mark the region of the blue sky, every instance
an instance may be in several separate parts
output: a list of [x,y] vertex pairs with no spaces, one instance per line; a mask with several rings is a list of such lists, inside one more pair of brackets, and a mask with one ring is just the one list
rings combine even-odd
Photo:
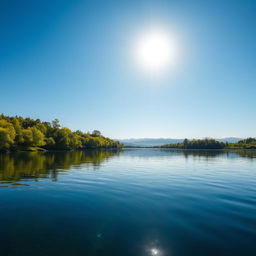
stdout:
[[[113,138],[152,137],[188,138],[237,136],[238,137],[256,136],[255,100],[256,92],[256,1],[206,1],[200,0],[152,1],[94,1],[57,1],[38,0],[0,1],[0,112],[9,115],[21,115],[48,121],[58,118],[64,126],[85,131],[99,130],[105,135]],[[153,78],[148,74],[139,72],[131,55],[131,50],[137,37],[152,26],[159,26],[174,35],[182,53],[177,64],[177,71],[170,70],[161,77]]]

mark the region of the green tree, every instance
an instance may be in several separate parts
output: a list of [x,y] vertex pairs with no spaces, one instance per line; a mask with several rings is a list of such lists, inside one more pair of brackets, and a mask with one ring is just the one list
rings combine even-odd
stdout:
[[12,124],[5,120],[0,120],[0,150],[7,150],[11,148],[14,144],[14,142],[16,134],[15,130]]
[[95,130],[92,132],[92,136],[97,137],[101,136],[101,132],[97,130]]
[[58,119],[54,119],[52,122],[52,127],[56,129],[59,129],[60,127],[60,121]]
[[38,129],[35,127],[30,127],[32,128],[28,128],[31,130],[32,134],[32,145],[35,146],[41,146],[45,145],[45,137],[43,133]]

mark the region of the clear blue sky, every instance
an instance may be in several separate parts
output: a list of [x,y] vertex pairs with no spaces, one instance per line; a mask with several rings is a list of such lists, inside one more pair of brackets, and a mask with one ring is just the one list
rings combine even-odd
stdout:
[[[9,115],[19,115],[49,121],[55,118],[61,119],[62,125],[86,131],[99,130],[105,135],[114,138],[145,137],[195,138],[202,137],[218,137],[235,136],[239,137],[256,136],[256,17],[256,1],[242,0],[219,1],[191,0],[162,1],[162,0],[110,1],[22,0],[0,0],[0,112]],[[179,38],[179,45],[182,50],[177,73],[170,71],[164,78],[151,79],[149,75],[139,73],[132,61],[131,48],[136,37],[152,25],[161,26]]]

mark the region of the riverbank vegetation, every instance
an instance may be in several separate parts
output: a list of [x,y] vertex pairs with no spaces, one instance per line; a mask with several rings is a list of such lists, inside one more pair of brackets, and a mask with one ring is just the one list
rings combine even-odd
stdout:
[[191,140],[185,139],[183,142],[171,144],[166,144],[159,147],[162,148],[169,148],[188,149],[256,149],[256,139],[254,138],[249,138],[242,140],[241,140],[236,143],[226,143],[218,141],[213,139],[207,138],[203,139],[197,139]]
[[96,130],[91,133],[85,133],[79,130],[73,131],[66,127],[61,127],[59,120],[57,118],[51,122],[43,122],[38,119],[25,118],[16,116],[12,117],[6,116],[2,114],[0,117],[0,151],[12,151],[27,150],[31,151],[40,150],[71,150],[75,149],[98,148],[119,148],[123,146],[122,144],[106,137],[102,136],[100,132]]
[[183,142],[171,144],[167,144],[160,146],[163,148],[172,148],[189,149],[221,149],[225,148],[226,144],[222,142],[217,141],[213,139],[209,139],[207,138],[205,139],[191,140],[185,139]]
[[238,143],[229,144],[227,148],[234,149],[256,149],[256,138],[246,138],[248,139],[244,139],[237,142]]

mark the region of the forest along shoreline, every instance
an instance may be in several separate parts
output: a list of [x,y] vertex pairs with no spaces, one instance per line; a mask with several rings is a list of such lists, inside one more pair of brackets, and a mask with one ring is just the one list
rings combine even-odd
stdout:
[[[92,133],[88,132],[82,132],[81,130],[73,131],[66,127],[61,127],[59,119],[55,119],[51,122],[44,122],[39,119],[24,118],[17,116],[8,116],[1,114],[0,117],[0,151],[6,152],[7,151],[65,151],[74,150],[97,149],[117,149],[125,147],[130,148],[134,147],[124,145],[118,141],[103,136],[100,131],[94,130]],[[151,147],[148,148],[158,148],[187,149],[215,150],[226,149],[243,149],[256,150],[256,138],[249,138],[241,140],[236,143],[221,142],[210,138],[206,138],[204,139],[196,139],[190,140],[186,139],[182,142]],[[135,148],[146,148],[148,147],[137,147]]]
[[184,139],[184,141],[179,143],[170,144],[166,144],[156,148],[165,148],[186,149],[216,149],[248,149],[255,150],[256,148],[256,138],[249,138],[241,140],[240,140],[236,143],[231,143],[225,142],[227,143],[221,142],[210,138],[206,138],[204,139],[192,140]]
[[55,151],[64,150],[62,151],[71,150],[94,149],[105,149],[122,148],[123,144],[119,142],[103,136],[98,130],[94,130],[92,133],[79,131],[81,130],[73,131],[66,127],[61,127],[59,119],[55,119],[51,122],[44,122],[39,119],[24,118],[19,116],[11,117],[0,114],[0,151]]

